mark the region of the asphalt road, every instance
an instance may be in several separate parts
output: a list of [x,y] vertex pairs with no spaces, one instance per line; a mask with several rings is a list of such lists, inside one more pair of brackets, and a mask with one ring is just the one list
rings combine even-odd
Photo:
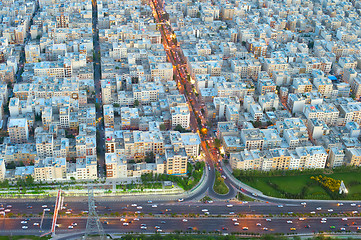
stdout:
[[[340,218],[327,218],[326,223],[321,223],[321,218],[307,218],[301,221],[299,218],[272,218],[270,222],[266,221],[266,218],[237,218],[238,225],[234,225],[235,221],[230,218],[140,218],[139,221],[134,221],[134,217],[126,218],[123,219],[119,218],[113,218],[101,219],[104,229],[107,233],[114,232],[124,233],[129,232],[150,233],[154,233],[158,226],[163,232],[186,231],[201,231],[210,232],[219,231],[224,233],[239,232],[266,233],[317,233],[321,231],[341,231],[341,228],[345,228],[345,231],[357,232],[357,227],[361,227],[361,218],[355,218],[344,221]],[[50,229],[50,223],[51,219],[45,219],[42,230],[37,226],[32,225],[35,223],[40,223],[40,218],[34,218],[23,225],[20,219],[0,219],[0,225],[2,229],[1,234],[5,235],[10,233],[17,234],[30,234],[41,235],[41,231],[45,232]],[[58,222],[59,226],[55,232],[59,234],[73,232],[80,232],[85,230],[86,222],[86,218],[60,218]],[[78,224],[72,229],[67,228],[73,223]],[[148,229],[141,229],[141,224],[145,224]],[[131,221],[127,227],[123,223]],[[22,229],[22,226],[28,226],[28,229]],[[292,221],[292,223],[287,223],[287,221]],[[249,230],[243,229],[245,226]],[[103,224],[106,220],[107,224]]]
[[[230,213],[249,215],[264,215],[295,214],[316,215],[321,214],[334,215],[339,214],[344,215],[357,215],[351,213],[355,211],[361,214],[361,202],[355,202],[356,206],[353,206],[349,203],[345,203],[341,206],[337,206],[337,203],[323,203],[311,202],[306,205],[296,204],[290,204],[278,205],[274,203],[256,202],[243,203],[220,201],[209,204],[198,202],[178,202],[174,201],[160,202],[154,201],[153,203],[141,202],[135,200],[122,202],[116,201],[104,201],[101,199],[96,199],[97,211],[99,215],[120,213],[118,214],[140,212],[146,214],[156,214],[161,216],[164,214],[188,214],[190,213],[204,215],[203,209],[207,209],[211,215],[231,215]],[[26,201],[26,203],[22,202],[8,200],[6,201],[1,201],[5,209],[10,209],[12,214],[24,214],[38,216],[45,208],[49,208],[52,213],[54,202],[36,202]],[[60,211],[60,215],[74,216],[88,210],[88,206],[87,201],[67,202],[67,198],[64,201],[67,209]],[[11,203],[11,208],[6,207]],[[130,206],[133,204],[137,204],[137,206]],[[228,206],[230,203],[232,207]],[[316,208],[322,208],[319,210]]]

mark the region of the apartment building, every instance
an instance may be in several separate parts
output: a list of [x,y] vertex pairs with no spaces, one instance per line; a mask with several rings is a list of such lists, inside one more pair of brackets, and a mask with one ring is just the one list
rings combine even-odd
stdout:
[[330,149],[328,161],[329,167],[331,167],[332,168],[341,166],[345,164],[345,154],[344,150],[338,147],[334,147],[330,148]]
[[38,159],[35,161],[34,168],[34,179],[37,181],[53,181],[66,180],[66,172],[67,168],[66,163],[66,159],[64,158],[58,158],[48,157],[44,159]]
[[53,157],[54,141],[54,139],[53,134],[38,134],[40,135],[36,136],[36,146],[37,156],[42,159],[48,157]]
[[103,105],[104,124],[104,125],[106,128],[111,127],[109,128],[114,128],[114,112],[113,105]]
[[250,150],[257,149],[262,150],[264,145],[265,139],[264,133],[259,129],[258,128],[255,128],[251,129],[242,129],[241,132],[241,140],[245,147],[245,149]]
[[27,119],[23,118],[9,118],[8,127],[9,135],[11,144],[12,143],[25,143],[28,141],[29,135],[29,131],[27,121]]
[[172,125],[173,128],[177,126],[177,125],[181,125],[183,128],[188,129],[190,128],[190,114],[188,106],[176,106],[170,108],[171,117]]
[[158,78],[164,81],[172,80],[173,78],[173,67],[171,63],[158,63],[156,64],[151,64],[150,68],[151,74],[151,76],[154,80],[154,78]]
[[332,81],[328,78],[315,78],[313,81],[313,83],[316,87],[321,96],[327,98],[331,98],[333,91],[333,86]]
[[123,132],[124,154],[128,157],[132,159],[139,160],[143,160],[148,152],[152,152],[156,154],[164,155],[164,141],[163,136],[161,132],[155,131],[152,132],[148,131],[142,132],[144,131],[133,131],[131,132]]
[[165,160],[166,158],[165,170],[166,174],[173,175],[179,175],[186,174],[187,172],[187,158],[188,160],[187,154],[184,148],[179,148],[177,149],[171,148],[165,150]]
[[96,156],[88,156],[85,158],[77,158],[76,161],[76,175],[75,179],[80,180],[93,180],[97,179],[97,161]]
[[38,45],[26,45],[25,48],[25,55],[26,63],[32,63],[39,62],[40,59],[41,61],[40,54],[40,49]]
[[105,155],[106,175],[107,178],[112,179],[126,178],[127,176],[127,161],[125,155],[118,154],[114,153],[106,153]]
[[339,115],[339,111],[334,104],[330,103],[331,104],[323,104],[321,105],[317,104],[313,105],[313,104],[305,106],[303,112],[308,120],[315,118],[321,120],[323,120],[326,124],[331,125],[335,125],[337,122]]

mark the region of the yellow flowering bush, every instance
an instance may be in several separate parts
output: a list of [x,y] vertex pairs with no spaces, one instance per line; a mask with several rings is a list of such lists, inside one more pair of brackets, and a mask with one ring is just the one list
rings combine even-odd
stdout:
[[337,192],[339,189],[342,181],[338,180],[325,176],[320,175],[318,176],[311,176],[310,179],[314,180],[321,184],[322,186],[326,188],[332,192]]

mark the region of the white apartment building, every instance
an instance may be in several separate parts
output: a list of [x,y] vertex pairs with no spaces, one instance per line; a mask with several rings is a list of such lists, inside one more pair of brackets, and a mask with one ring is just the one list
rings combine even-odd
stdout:
[[34,168],[34,179],[37,181],[45,181],[62,180],[66,180],[66,172],[67,168],[66,163],[66,159],[64,158],[56,158],[48,157],[44,159],[38,159],[35,161]]
[[125,155],[122,155],[114,153],[106,153],[105,155],[106,173],[106,177],[111,179],[126,178],[127,176],[127,161]]
[[327,124],[331,125],[335,125],[338,119],[339,115],[339,111],[334,104],[330,103],[331,104],[323,104],[321,105],[317,104],[313,105],[313,104],[305,106],[303,112],[308,120],[315,118],[322,120]]
[[103,105],[104,124],[104,125],[106,128],[111,127],[109,128],[114,128],[114,112],[113,105]]
[[42,159],[48,157],[53,157],[54,141],[53,134],[38,134],[40,135],[36,136],[36,146],[37,156]]
[[77,158],[76,161],[76,179],[79,180],[93,180],[97,179],[97,163],[96,156],[88,156],[84,159],[85,158]]
[[151,64],[150,68],[151,72],[151,76],[153,79],[156,78],[167,81],[168,80],[172,80],[173,78],[173,67],[171,63],[158,63],[156,64]]
[[187,173],[187,160],[188,158],[186,152],[184,148],[180,148],[176,149],[170,148],[171,149],[166,149],[165,154],[166,164],[165,168],[166,174],[175,175],[179,175]]
[[26,118],[10,118],[8,124],[8,128],[10,140],[11,143],[25,143],[28,141],[29,135],[29,131],[28,127],[27,120]]
[[25,58],[27,63],[34,63],[39,61],[40,59],[40,50],[39,45],[26,45],[25,48]]
[[172,127],[176,127],[177,125],[181,125],[183,128],[188,129],[189,129],[190,125],[190,114],[188,106],[174,106],[176,107],[171,107],[170,109],[172,120]]

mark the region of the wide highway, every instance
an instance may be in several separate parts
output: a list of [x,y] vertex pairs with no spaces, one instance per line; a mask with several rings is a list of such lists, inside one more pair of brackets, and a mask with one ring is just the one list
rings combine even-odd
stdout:
[[[197,214],[204,215],[205,211],[201,211],[207,209],[210,215],[234,215],[231,213],[246,215],[275,215],[286,214],[291,215],[295,214],[314,215],[322,215],[326,214],[330,216],[340,215],[358,216],[361,212],[361,201],[356,201],[351,203],[315,202],[309,202],[305,205],[301,203],[289,204],[280,204],[260,202],[215,201],[214,203],[190,202],[179,202],[175,201],[159,202],[155,201],[151,203],[143,201],[104,201],[103,198],[96,199],[97,211],[99,215],[110,215],[111,213],[126,214],[139,212],[145,214],[157,214],[161,215],[166,214]],[[5,216],[23,214],[35,216],[42,214],[44,209],[47,209],[46,214],[53,212],[54,201],[42,201],[42,202],[27,200],[29,201],[3,200],[0,204],[4,210],[9,208],[10,212],[5,212]],[[88,204],[86,200],[72,201],[67,202],[67,198],[65,198],[64,203],[65,208],[60,211],[60,215],[75,216],[86,213],[88,209]]]
[[[114,217],[112,218],[102,218],[103,226],[107,233],[125,233],[130,232],[149,233],[153,233],[157,231],[166,232],[183,231],[220,232],[227,233],[236,232],[269,233],[317,233],[321,231],[329,231],[333,232],[340,231],[345,231],[357,232],[361,225],[361,218],[349,218],[343,221],[340,217],[334,218],[326,218],[323,224],[321,217],[309,218],[302,219],[298,218],[246,218],[191,218],[187,217],[177,218],[139,218],[139,220],[134,217]],[[45,219],[41,230],[39,225],[40,218],[22,219],[6,219],[2,218],[0,222],[1,229],[0,234],[5,235],[10,233],[17,234],[29,234],[40,235],[50,229],[51,218]],[[84,232],[86,224],[86,218],[59,218],[56,233],[60,234],[74,232]],[[77,224],[70,230],[69,226]],[[23,230],[23,226],[28,227]]]

